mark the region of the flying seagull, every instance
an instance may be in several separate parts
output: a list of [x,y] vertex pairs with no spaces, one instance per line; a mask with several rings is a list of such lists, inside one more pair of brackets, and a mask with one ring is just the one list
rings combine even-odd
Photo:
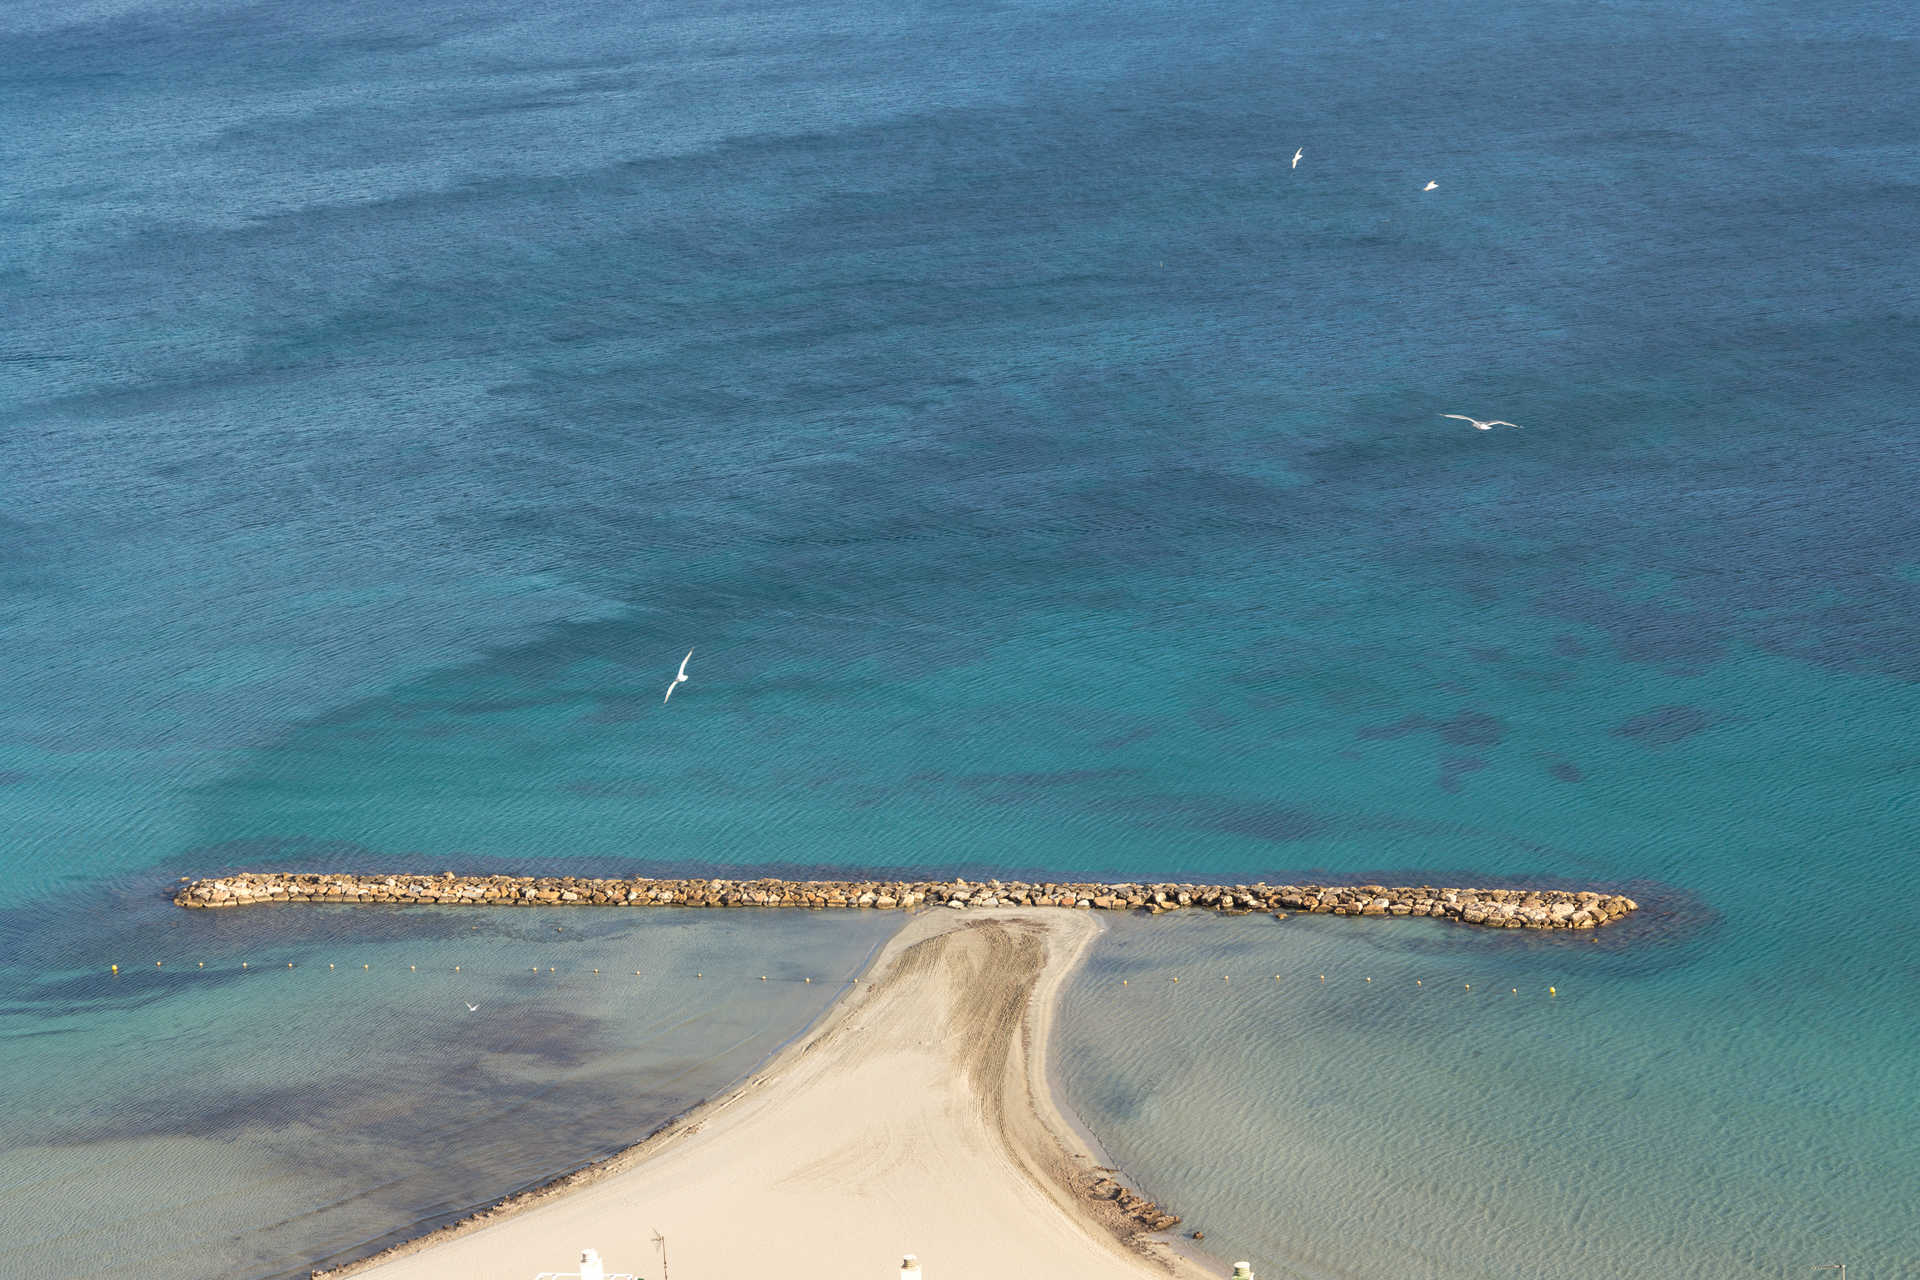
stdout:
[[1430,191],[1436,189],[1438,185],[1436,181],[1429,181],[1423,189],[1423,191]]
[[1469,422],[1476,429],[1484,431],[1496,426],[1507,426],[1522,429],[1519,425],[1503,420],[1477,420],[1465,415],[1447,414],[1442,418],[1456,419]]
[[469,1002],[466,1006],[469,1012],[476,1012],[480,1006]]
[[1296,150],[1294,157],[1292,158],[1291,167],[1296,168],[1304,152],[1304,147]]
[[679,670],[674,680],[669,686],[663,699],[663,704],[669,700],[674,689],[679,683],[685,682],[688,678],[686,674],[686,666],[694,650],[690,649],[680,665]]

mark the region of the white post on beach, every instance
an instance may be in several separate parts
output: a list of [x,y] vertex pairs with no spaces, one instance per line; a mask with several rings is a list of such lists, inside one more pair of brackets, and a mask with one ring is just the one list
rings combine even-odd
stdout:
[[1249,1262],[1240,1261],[1233,1264],[1234,1268],[1232,1280],[1254,1280]]
[[922,1272],[916,1256],[912,1254],[906,1254],[903,1259],[900,1270],[900,1280],[922,1280]]
[[603,1264],[596,1250],[589,1248],[582,1251],[579,1274],[580,1280],[605,1280],[605,1272]]

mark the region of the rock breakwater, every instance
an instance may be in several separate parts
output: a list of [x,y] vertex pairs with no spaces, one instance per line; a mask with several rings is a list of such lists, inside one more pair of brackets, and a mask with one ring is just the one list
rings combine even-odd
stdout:
[[1190,908],[1238,915],[1255,911],[1440,918],[1494,928],[1592,929],[1617,921],[1639,908],[1631,898],[1589,891],[1461,888],[1429,886],[1139,883],[1059,883],[877,880],[827,881],[481,876],[360,875],[272,872],[240,873],[192,881],[175,893],[174,903],[185,908],[216,909],[271,903],[338,905],[545,906],[868,909],[974,908],[1019,906],[1162,913]]

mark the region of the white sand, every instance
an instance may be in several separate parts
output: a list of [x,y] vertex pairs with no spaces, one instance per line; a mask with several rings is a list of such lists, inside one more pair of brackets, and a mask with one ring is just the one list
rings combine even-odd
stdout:
[[737,1090],[605,1166],[581,1184],[480,1226],[444,1231],[385,1256],[358,1274],[383,1280],[530,1280],[540,1271],[575,1271],[582,1247],[596,1247],[609,1270],[661,1280],[654,1230],[666,1236],[672,1277],[685,1280],[894,1280],[903,1253],[917,1253],[928,1280],[1066,1280],[1087,1277],[1194,1278],[1217,1274],[1176,1255],[1163,1240],[1134,1232],[1110,1202],[1089,1199],[1081,1189],[1092,1166],[1047,1094],[1044,1055],[1057,991],[1098,928],[1085,914],[1052,910],[943,911],[922,914],[888,945],[872,971],[810,1035]]

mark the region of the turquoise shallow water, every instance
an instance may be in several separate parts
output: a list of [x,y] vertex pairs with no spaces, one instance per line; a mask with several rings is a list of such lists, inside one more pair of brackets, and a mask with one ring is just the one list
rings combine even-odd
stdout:
[[1216,1256],[1259,1260],[1258,1273],[1308,1277],[1584,1277],[1598,1275],[1788,1276],[1806,1271],[1800,1260],[1834,1254],[1869,1275],[1910,1275],[1920,1242],[1911,1206],[1910,1025],[1835,1018],[1836,992],[1898,1008],[1913,979],[1862,963],[1839,982],[1811,970],[1792,948],[1761,954],[1734,974],[1652,944],[1496,936],[1418,921],[1355,925],[1340,919],[1119,921],[1068,994],[1059,1039],[1067,1097],[1119,1166],[1184,1217]]
[[[1501,1206],[1500,1258],[1550,1254],[1567,1273],[1792,1273],[1848,1253],[1859,1276],[1919,1271],[1910,1232],[1877,1189],[1915,1187],[1916,928],[1897,905],[1920,833],[1920,516],[1916,516],[1913,19],[1875,3],[1366,6],[735,3],[686,12],[636,5],[13,3],[0,21],[0,811],[9,1157],[67,1141],[21,1117],[135,1110],[218,1048],[305,1072],[307,1039],[180,1042],[169,1026],[267,1026],[268,985],[144,987],[136,1005],[86,985],[128,953],[187,956],[203,925],[161,905],[175,877],[233,866],[911,869],[1124,876],[1505,878],[1625,887],[1649,905],[1643,932],[1569,964],[1566,987],[1606,1028],[1573,1072],[1538,1022],[1474,1074],[1463,1043],[1436,1038],[1431,1071],[1394,1074],[1409,1031],[1383,1003],[1333,1037],[1370,1085],[1315,1104],[1344,1164],[1279,1141],[1312,1064],[1276,1050],[1195,1079],[1193,1098],[1242,1097],[1296,1186],[1285,1236],[1121,1101],[1132,1078],[1177,1092],[1168,1039],[1086,1022],[1062,1067],[1130,1168],[1277,1268],[1486,1275],[1468,1236],[1435,1230],[1464,1187]],[[1618,1142],[1585,1166],[1438,1124],[1369,1146],[1368,1108],[1467,1110],[1462,1073],[1526,1113],[1602,1102],[1670,1120],[1676,1140]],[[232,1229],[245,1235],[343,1194],[320,1180]],[[194,1143],[215,1108],[202,1097],[137,1134]],[[388,1231],[463,1193],[419,1185],[386,1205]],[[1724,1210],[1669,1193],[1725,1168]],[[1418,933],[1326,935],[1362,956]],[[258,1077],[234,1084],[235,1115],[272,1105]],[[1447,412],[1515,419],[1524,431],[1474,433]],[[692,679],[664,709],[658,698],[689,645]],[[587,1157],[570,1137],[525,1168]],[[223,1274],[270,1274],[246,1244]],[[330,962],[372,963],[342,931]],[[381,1071],[417,1069],[393,1038]]]
[[305,1276],[314,1265],[363,1255],[622,1148],[745,1075],[820,1014],[896,923],[875,915],[832,921],[804,913],[703,919],[687,912],[565,913],[460,909],[368,914],[346,909],[254,912],[249,920],[157,907],[99,928],[123,973],[104,977],[93,964],[7,975],[20,984],[0,1010],[0,1068],[8,1082],[8,1106],[0,1121],[0,1275],[110,1277]]

